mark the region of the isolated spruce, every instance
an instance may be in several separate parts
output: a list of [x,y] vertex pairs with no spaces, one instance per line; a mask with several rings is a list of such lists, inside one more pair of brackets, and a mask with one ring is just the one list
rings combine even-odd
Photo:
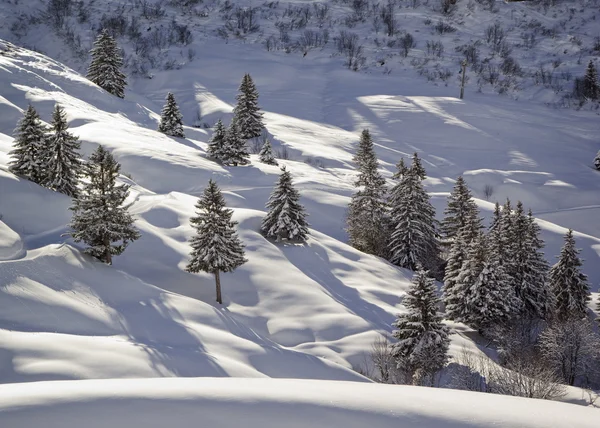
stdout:
[[224,164],[234,166],[245,165],[249,163],[249,154],[246,146],[246,142],[242,137],[235,116],[226,131],[224,145],[221,159]]
[[237,97],[237,104],[233,112],[238,124],[241,137],[244,140],[255,138],[260,136],[264,127],[262,120],[262,114],[258,105],[258,92],[250,74],[245,74],[242,80]]
[[367,253],[377,255],[382,257],[386,255],[386,213],[387,209],[385,181],[378,171],[378,164],[369,131],[365,129],[361,135],[358,149],[354,159],[358,168],[358,177],[354,184],[360,189],[353,195],[348,208],[346,223],[350,243],[354,248]]
[[14,149],[8,153],[13,158],[9,163],[9,171],[15,174],[30,180],[36,183],[41,183],[43,180],[42,161],[41,157],[46,145],[46,134],[47,130],[41,121],[34,107],[30,105],[24,113],[23,117],[18,123],[17,127],[14,132],[15,138],[13,145]]
[[43,167],[44,178],[42,184],[46,187],[70,196],[76,196],[78,191],[78,187],[82,166],[82,160],[78,151],[81,147],[77,137],[71,134],[68,130],[67,118],[64,109],[57,104],[53,112],[52,121],[47,143],[41,157]]
[[465,232],[465,238],[468,244],[473,239],[483,227],[481,218],[479,216],[479,210],[472,197],[471,193],[462,176],[459,176],[449,197],[447,207],[444,213],[445,216],[441,223],[441,233],[444,239],[445,245],[449,246],[463,229],[468,228]]
[[581,272],[582,262],[579,257],[580,250],[575,247],[575,240],[573,236],[573,232],[570,228],[565,237],[565,242],[561,250],[558,262],[551,268],[549,276],[550,287],[554,295],[555,301],[555,309],[557,317],[561,320],[565,320],[570,318],[581,319],[585,317],[587,313],[587,304],[590,300],[590,290],[586,275]]
[[185,138],[183,127],[182,114],[181,114],[177,105],[173,94],[169,92],[166,98],[166,103],[162,110],[160,122],[158,129],[158,131],[170,136],[181,138]]
[[87,78],[108,92],[120,98],[124,98],[124,90],[127,84],[125,75],[121,70],[123,62],[121,53],[114,39],[107,30],[103,30],[95,40],[93,48],[90,52],[92,60],[88,70]]
[[84,252],[108,264],[112,264],[112,257],[122,254],[130,242],[140,239],[140,234],[134,225],[134,220],[128,211],[128,206],[122,206],[129,194],[129,186],[115,184],[120,172],[120,166],[109,151],[99,146],[84,166],[84,172],[87,179],[78,197],[74,199],[72,207],[73,216],[69,227],[74,231],[70,233],[76,242],[83,242],[88,246]]
[[414,162],[399,183],[391,189],[389,201],[390,206],[389,223],[390,237],[388,247],[390,262],[404,268],[415,270],[418,264],[422,265],[432,273],[437,271],[440,265],[439,254],[439,243],[434,208],[431,204],[429,196],[421,183],[423,174],[419,162]]
[[220,118],[216,124],[214,128],[213,133],[209,141],[208,146],[208,154],[212,157],[218,161],[222,162],[225,152],[224,148],[225,146],[225,141],[226,129]]
[[597,170],[600,170],[600,151],[599,151],[596,156],[594,160],[594,164]]
[[270,141],[267,139],[263,145],[259,153],[259,158],[260,162],[271,165],[276,165],[277,167],[278,163],[274,156],[272,151],[272,147]]
[[301,242],[306,240],[308,233],[308,224],[306,220],[307,215],[304,208],[299,202],[300,194],[293,186],[291,174],[284,166],[278,182],[275,188],[271,194],[266,206],[268,210],[267,214],[263,219],[261,226],[261,231],[267,238],[274,238],[278,241],[282,239]]
[[583,93],[586,98],[593,100],[597,100],[600,95],[600,86],[598,80],[598,74],[596,69],[592,60],[590,60],[587,67],[585,75],[583,81]]
[[244,256],[244,246],[240,240],[235,229],[237,223],[231,220],[233,211],[225,207],[225,201],[217,184],[211,179],[196,205],[197,211],[196,216],[191,218],[190,222],[197,234],[190,239],[192,250],[190,254],[191,258],[185,270],[191,273],[205,272],[214,274],[216,283],[216,301],[222,305],[222,298],[220,278],[220,272],[230,272],[242,265],[247,261]]
[[[447,354],[449,346],[448,328],[442,322],[441,317],[437,312],[439,301],[435,280],[427,276],[427,272],[419,267],[413,278],[412,283],[402,302],[408,312],[399,315],[393,326],[397,328],[392,335],[399,341],[393,345],[392,352],[397,362],[399,368],[403,368],[417,376],[421,378],[425,377],[430,379],[430,385],[434,374],[444,366],[448,359]],[[419,376],[418,371],[424,372]]]

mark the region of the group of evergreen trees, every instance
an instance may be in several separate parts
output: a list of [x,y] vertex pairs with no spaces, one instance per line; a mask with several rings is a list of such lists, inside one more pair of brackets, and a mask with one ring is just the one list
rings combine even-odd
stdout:
[[80,144],[77,137],[69,133],[65,110],[57,103],[53,112],[50,128],[43,124],[35,108],[30,105],[19,122],[15,131],[14,149],[8,154],[13,158],[9,164],[9,170],[13,173],[50,189],[72,196],[77,195],[77,186],[81,173],[82,163],[79,152]]
[[[521,322],[532,323],[541,320],[552,323],[585,319],[590,292],[586,277],[580,270],[581,266],[572,231],[568,232],[558,261],[551,269],[544,257],[540,229],[531,212],[526,214],[522,203],[518,202],[514,210],[509,199],[502,208],[497,202],[490,227],[486,232],[477,206],[463,177],[458,177],[441,222],[436,221],[435,211],[423,186],[426,173],[417,153],[408,168],[402,158],[393,177],[395,183],[389,190],[377,167],[377,160],[369,130],[363,130],[354,160],[359,174],[355,183],[358,188],[348,207],[347,226],[350,242],[357,249],[386,258],[395,265],[417,271],[403,303],[408,313],[399,315],[395,325],[394,337],[399,341],[392,346],[392,353],[400,367],[421,380],[428,379],[445,364],[449,340],[447,328],[442,324],[437,306],[443,302],[446,318],[468,324],[485,335]],[[442,299],[438,298],[434,278],[443,279]]]

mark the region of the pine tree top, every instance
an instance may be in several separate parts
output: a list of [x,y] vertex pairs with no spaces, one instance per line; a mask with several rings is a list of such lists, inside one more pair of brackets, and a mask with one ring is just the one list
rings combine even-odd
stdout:
[[426,171],[424,167],[423,168],[421,160],[419,157],[417,152],[414,152],[412,160],[411,169],[416,175],[420,180],[424,180],[426,177]]

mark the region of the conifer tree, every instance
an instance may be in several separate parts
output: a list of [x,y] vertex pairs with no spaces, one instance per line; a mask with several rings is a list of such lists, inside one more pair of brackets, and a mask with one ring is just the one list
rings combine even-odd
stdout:
[[515,233],[513,220],[514,216],[510,200],[507,200],[501,210],[497,202],[489,233],[488,240],[488,244],[492,252],[498,255],[499,262],[504,265],[506,274],[513,273],[513,266],[514,261],[512,252]]
[[276,166],[279,164],[278,163],[274,156],[272,151],[272,147],[270,141],[267,139],[263,145],[260,151],[259,156],[259,160],[263,163]]
[[103,30],[95,40],[93,48],[90,52],[92,60],[88,70],[87,78],[111,94],[124,99],[124,90],[127,84],[125,75],[121,70],[123,63],[122,55],[114,39],[107,30]]
[[369,131],[365,129],[362,133],[358,150],[354,158],[358,168],[358,177],[354,184],[360,189],[353,195],[349,205],[346,222],[350,243],[355,248],[366,253],[384,256],[386,251],[386,196],[385,181],[378,170],[378,164]]
[[594,160],[595,169],[600,170],[600,152],[599,150]]
[[235,116],[226,131],[222,159],[223,163],[234,166],[249,164],[249,155],[245,140],[241,136],[236,118]]
[[16,175],[23,177],[36,183],[41,183],[43,180],[42,161],[41,157],[46,145],[46,129],[33,106],[29,105],[28,109],[24,113],[23,118],[19,121],[15,132],[14,149],[8,154],[13,158],[9,164],[9,171]]
[[467,244],[473,239],[483,227],[478,208],[473,199],[471,193],[466,184],[462,176],[459,176],[449,198],[446,210],[444,211],[445,217],[441,224],[441,230],[444,241],[449,246],[452,242],[463,229],[468,228],[464,231]]
[[250,74],[245,74],[242,80],[237,97],[237,104],[234,110],[234,115],[238,123],[240,135],[243,140],[259,137],[264,127],[262,120],[262,114],[258,105],[258,92]]
[[202,196],[196,204],[197,215],[191,218],[190,222],[197,234],[190,239],[191,248],[191,259],[186,268],[186,272],[197,273],[201,271],[214,274],[216,285],[216,301],[222,305],[222,298],[220,278],[220,272],[231,272],[246,262],[243,245],[236,232],[235,227],[238,223],[231,220],[233,211],[225,207],[225,201],[217,184],[211,179]]
[[396,165],[396,170],[393,175],[392,178],[395,180],[401,180],[403,176],[407,173],[408,169],[405,164],[404,159],[405,158],[400,158],[400,159]]
[[170,136],[181,138],[185,138],[183,127],[183,117],[176,102],[173,94],[169,92],[166,98],[166,103],[162,110],[158,131]]
[[77,195],[78,189],[79,178],[81,174],[82,162],[79,152],[80,144],[77,137],[71,134],[68,130],[67,118],[64,109],[57,104],[54,109],[48,141],[45,149],[42,154],[42,169],[44,174],[43,183],[44,186],[72,197]]
[[466,294],[466,288],[462,287],[458,280],[462,272],[463,266],[467,258],[469,246],[474,239],[470,239],[467,243],[466,229],[462,229],[452,242],[445,268],[443,291],[443,299],[447,318],[454,320],[463,320],[465,311],[464,305]]
[[421,178],[424,174],[420,172],[419,164],[413,163],[400,182],[392,188],[389,200],[390,206],[390,218],[389,222],[390,238],[388,246],[390,255],[388,260],[395,265],[413,270],[420,264],[431,272],[436,272],[440,267],[438,234],[436,228],[435,210],[431,204],[429,196],[422,185]]
[[209,141],[207,150],[209,155],[217,160],[222,162],[224,157],[225,151],[225,143],[226,129],[220,118],[216,124],[212,135]]
[[573,232],[570,228],[565,237],[565,242],[560,254],[558,262],[551,268],[549,276],[550,287],[554,295],[555,301],[555,309],[557,317],[561,320],[565,320],[571,318],[578,319],[585,318],[587,311],[587,304],[590,299],[590,289],[587,280],[587,276],[581,272],[582,262],[579,257],[580,250],[575,247],[575,240],[573,236]]
[[84,252],[110,265],[112,263],[112,257],[123,253],[129,243],[138,239],[140,235],[134,224],[134,220],[128,212],[128,207],[123,205],[129,193],[129,186],[115,184],[121,168],[109,151],[100,146],[89,158],[89,162],[84,165],[84,172],[89,181],[85,183],[82,190],[72,205],[73,216],[70,225],[73,232],[70,233],[76,242],[85,242],[88,246]]
[[591,59],[587,67],[585,75],[583,81],[583,92],[586,97],[592,100],[597,100],[600,94],[600,87],[598,81],[598,74],[596,69]]
[[413,278],[412,284],[402,302],[408,312],[399,315],[393,326],[397,328],[392,334],[399,341],[393,345],[393,355],[396,359],[399,368],[404,368],[415,374],[420,371],[432,380],[434,374],[442,368],[447,361],[447,354],[450,340],[448,330],[437,311],[439,300],[434,279],[428,277],[426,271],[419,267]]
[[418,176],[421,181],[425,179],[426,177],[426,171],[424,167],[423,168],[421,160],[419,157],[417,152],[416,151],[413,155],[412,161],[411,168],[416,175]]
[[300,194],[293,186],[291,174],[284,166],[278,182],[270,196],[269,200],[266,205],[268,212],[263,219],[261,226],[261,232],[267,237],[279,240],[284,239],[292,241],[305,241],[309,232],[306,217],[305,209],[299,202]]

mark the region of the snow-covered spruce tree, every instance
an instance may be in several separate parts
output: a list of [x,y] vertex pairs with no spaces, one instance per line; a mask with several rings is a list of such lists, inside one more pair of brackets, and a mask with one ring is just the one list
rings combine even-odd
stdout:
[[416,384],[422,384],[425,379],[429,380],[428,384],[433,386],[433,376],[446,364],[449,344],[448,329],[442,322],[441,316],[437,312],[439,300],[434,279],[428,277],[426,271],[419,267],[413,278],[411,286],[402,302],[407,309],[407,313],[399,315],[393,326],[397,328],[392,334],[399,341],[393,345],[392,351],[399,367],[408,371],[413,374],[413,379]]
[[282,239],[301,242],[305,241],[309,232],[305,209],[299,202],[300,194],[293,186],[291,174],[285,167],[281,168],[282,172],[276,185],[266,205],[268,211],[267,215],[263,218],[261,226],[261,231],[267,238],[275,238],[278,242]]
[[121,70],[123,62],[121,53],[114,39],[107,30],[103,30],[98,36],[90,53],[92,57],[91,63],[88,69],[87,78],[111,94],[124,99],[124,90],[127,84],[125,75]]
[[263,145],[259,153],[259,158],[260,162],[270,165],[275,165],[277,167],[278,163],[274,156],[272,151],[272,147],[270,141],[267,139]]
[[13,145],[14,149],[9,154],[12,158],[9,164],[9,171],[34,182],[39,183],[43,181],[42,161],[41,156],[46,144],[46,134],[47,130],[41,121],[37,112],[30,104],[28,108],[24,113],[23,117],[18,123],[17,127],[14,132],[15,138]]
[[404,158],[400,158],[400,159],[396,165],[396,170],[392,177],[395,180],[401,180],[404,175],[408,170],[408,169],[405,165]]
[[490,251],[498,255],[499,262],[503,265],[507,274],[513,273],[513,264],[514,262],[512,253],[515,233],[514,228],[514,215],[511,203],[507,198],[506,204],[501,209],[497,202],[492,220],[492,224],[489,231],[488,238],[488,244]]
[[473,239],[468,240],[466,235],[468,230],[462,229],[452,242],[445,267],[444,284],[442,289],[443,293],[442,297],[445,307],[446,317],[453,320],[464,320],[466,311],[464,302],[466,297],[467,288],[462,286],[458,281],[462,271],[464,263],[467,259],[469,247]]
[[238,94],[236,98],[237,104],[234,110],[234,115],[237,121],[239,127],[239,131],[242,139],[246,140],[260,136],[264,127],[262,120],[262,114],[258,105],[258,92],[250,74],[245,74],[240,85]]
[[226,129],[220,118],[215,125],[213,132],[208,144],[208,154],[216,160],[222,162],[225,152],[225,143]]
[[357,153],[354,159],[358,167],[358,177],[354,184],[360,189],[352,197],[348,207],[346,223],[350,244],[355,248],[361,251],[383,257],[386,253],[386,194],[385,181],[378,170],[378,163],[369,131],[365,129],[362,133]]
[[[500,260],[498,254],[488,249],[486,239],[482,233],[481,238],[477,244],[482,246],[483,250],[475,249],[477,263],[479,263],[480,251],[484,251],[484,262],[477,276],[472,276],[473,282],[465,282],[470,284],[470,289],[466,297],[467,320],[470,325],[478,329],[482,333],[491,328],[504,325],[520,312],[520,301],[515,295],[510,282],[510,277],[506,274],[504,266]],[[471,253],[465,265],[465,269],[469,269]],[[459,283],[464,281],[461,276]]]
[[431,204],[430,199],[421,182],[421,174],[418,165],[414,163],[404,175],[401,181],[391,189],[389,201],[390,207],[389,230],[390,237],[388,246],[390,262],[398,266],[413,270],[420,264],[431,272],[437,272],[440,266],[438,234],[436,228],[435,209]]
[[483,227],[481,218],[479,216],[479,210],[472,197],[471,193],[462,176],[459,176],[453,189],[448,199],[447,209],[444,212],[445,217],[441,223],[441,231],[445,245],[450,245],[461,231],[468,227],[468,230],[464,230],[465,238],[468,244],[473,239]]
[[550,287],[554,295],[555,301],[555,312],[559,320],[565,320],[570,318],[577,319],[581,319],[585,317],[587,313],[587,304],[590,300],[590,290],[586,275],[581,272],[582,262],[579,257],[580,250],[575,247],[575,240],[573,236],[573,232],[570,228],[565,237],[565,242],[560,254],[558,262],[551,268],[549,276]]
[[240,165],[245,165],[249,163],[249,155],[245,140],[241,136],[237,123],[237,119],[234,117],[230,125],[226,131],[222,157],[222,162],[227,165],[237,166]]
[[421,160],[419,157],[417,152],[413,153],[411,168],[416,175],[418,176],[420,180],[424,180],[426,177],[426,171],[424,167],[423,168]]
[[238,223],[231,220],[233,211],[225,207],[225,201],[217,184],[211,179],[202,196],[196,204],[197,215],[191,218],[190,222],[197,234],[190,239],[191,248],[191,259],[185,270],[191,273],[205,272],[214,274],[216,283],[216,301],[222,305],[222,297],[220,279],[220,272],[231,272],[246,262],[244,250],[244,246],[237,235],[235,227]]
[[112,257],[122,254],[130,242],[140,239],[140,234],[134,225],[134,219],[128,212],[128,207],[123,205],[129,193],[129,186],[115,184],[121,168],[110,152],[99,146],[84,166],[84,173],[89,181],[84,184],[82,190],[74,200],[71,208],[73,216],[69,227],[74,231],[70,233],[76,242],[83,242],[89,246],[84,252],[108,264],[112,264]]
[[67,118],[64,109],[57,104],[54,109],[48,141],[41,155],[42,169],[44,175],[42,183],[44,186],[72,197],[77,195],[82,166],[82,160],[78,151],[81,147],[77,137],[71,134],[68,130]]
[[600,152],[599,150],[594,160],[595,169],[600,170]]
[[598,80],[598,74],[596,69],[592,60],[590,60],[587,67],[585,75],[583,81],[583,93],[585,97],[591,100],[597,100],[600,95],[600,86]]
[[185,138],[183,127],[182,115],[176,102],[173,94],[169,92],[166,98],[166,103],[162,110],[158,131],[170,136],[181,138]]

